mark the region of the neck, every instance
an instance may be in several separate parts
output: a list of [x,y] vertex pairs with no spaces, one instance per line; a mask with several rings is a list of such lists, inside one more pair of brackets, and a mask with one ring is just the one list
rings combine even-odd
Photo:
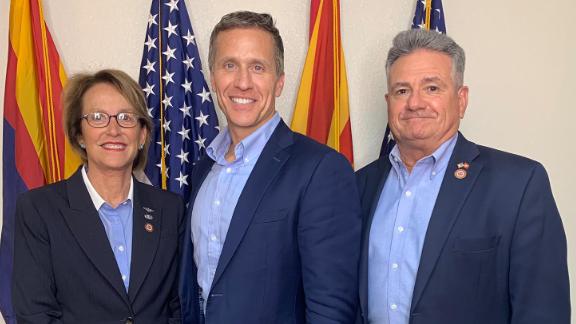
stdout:
[[416,163],[421,159],[432,154],[438,147],[429,148],[417,147],[412,147],[408,145],[403,145],[398,142],[398,149],[400,153],[400,157],[403,163],[410,173]]
[[87,171],[87,175],[92,185],[98,194],[109,204],[114,208],[127,199],[130,188],[132,170],[115,170],[103,171],[93,167],[89,167]]

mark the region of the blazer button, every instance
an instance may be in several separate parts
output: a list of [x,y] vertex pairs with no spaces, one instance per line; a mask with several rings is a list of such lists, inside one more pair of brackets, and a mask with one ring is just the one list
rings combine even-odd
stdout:
[[127,319],[126,317],[125,324],[134,324],[134,321],[132,317],[128,317]]

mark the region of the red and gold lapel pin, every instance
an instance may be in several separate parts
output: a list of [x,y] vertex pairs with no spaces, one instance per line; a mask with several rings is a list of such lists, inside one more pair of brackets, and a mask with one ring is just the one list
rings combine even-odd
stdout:
[[154,228],[152,224],[148,223],[146,223],[144,227],[146,231],[150,233],[154,231]]
[[457,169],[454,173],[454,175],[457,179],[461,180],[465,178],[467,175],[467,171],[469,168],[469,164],[466,162],[461,162],[457,164]]

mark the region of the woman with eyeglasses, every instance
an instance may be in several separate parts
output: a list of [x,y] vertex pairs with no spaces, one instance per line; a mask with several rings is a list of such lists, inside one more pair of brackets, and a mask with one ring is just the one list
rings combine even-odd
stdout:
[[176,195],[139,182],[133,177],[133,172],[142,170],[145,165],[152,124],[147,112],[144,96],[139,85],[123,72],[115,70],[103,70],[93,74],[80,74],[69,80],[64,95],[64,124],[68,140],[83,159],[84,165],[69,179],[24,193],[18,198],[16,215],[13,280],[13,303],[18,323],[135,323],[140,324],[179,323],[180,312],[176,281],[179,237],[182,228],[183,205],[181,199]]

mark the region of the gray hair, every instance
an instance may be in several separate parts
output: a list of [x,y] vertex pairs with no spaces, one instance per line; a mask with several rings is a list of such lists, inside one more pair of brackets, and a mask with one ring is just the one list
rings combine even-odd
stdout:
[[434,31],[429,31],[422,29],[414,29],[401,32],[394,38],[392,48],[389,50],[386,63],[386,72],[389,76],[390,68],[399,58],[410,54],[417,50],[422,49],[434,51],[446,54],[451,57],[452,65],[452,74],[453,80],[457,89],[463,85],[465,64],[465,55],[464,51],[454,40],[447,36]]
[[264,13],[257,13],[249,11],[236,11],[223,16],[218,24],[214,28],[210,36],[209,55],[209,59],[208,57],[210,71],[213,71],[214,62],[216,54],[215,42],[219,33],[225,31],[238,28],[257,28],[269,33],[273,37],[275,50],[275,66],[278,77],[284,73],[284,49],[283,42],[278,29],[275,26],[275,24],[271,15]]

